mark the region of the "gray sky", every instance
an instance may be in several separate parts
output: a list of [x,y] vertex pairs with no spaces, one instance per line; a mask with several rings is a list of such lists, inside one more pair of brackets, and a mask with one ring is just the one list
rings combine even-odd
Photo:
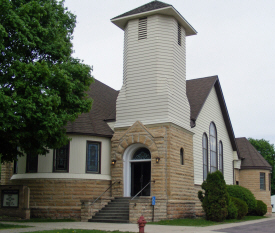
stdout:
[[[236,137],[251,137],[259,139],[263,138],[275,144],[275,94],[274,90],[275,82],[275,0],[168,0],[163,1],[174,6],[182,15],[199,33],[195,36],[187,37],[187,79],[190,79],[218,75]],[[74,56],[84,60],[84,63],[94,67],[93,74],[95,78],[117,90],[122,87],[123,51],[123,31],[109,21],[112,18],[149,2],[151,0],[66,0],[65,4],[71,12],[78,16],[73,42],[75,51]]]

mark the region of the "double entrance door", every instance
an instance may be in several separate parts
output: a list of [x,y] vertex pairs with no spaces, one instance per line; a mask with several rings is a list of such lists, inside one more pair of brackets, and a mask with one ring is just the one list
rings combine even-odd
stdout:
[[131,196],[135,196],[141,189],[142,191],[137,195],[140,196],[150,196],[150,183],[144,190],[143,188],[150,182],[151,176],[151,161],[147,161],[149,162],[131,162]]

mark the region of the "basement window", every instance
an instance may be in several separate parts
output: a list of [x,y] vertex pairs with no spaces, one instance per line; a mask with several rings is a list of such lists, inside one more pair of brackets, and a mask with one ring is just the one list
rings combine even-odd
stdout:
[[139,19],[138,32],[138,40],[146,39],[147,37],[147,17],[143,17],[145,18],[141,18]]
[[178,22],[178,45],[182,46],[181,45],[182,38],[181,31],[181,26]]

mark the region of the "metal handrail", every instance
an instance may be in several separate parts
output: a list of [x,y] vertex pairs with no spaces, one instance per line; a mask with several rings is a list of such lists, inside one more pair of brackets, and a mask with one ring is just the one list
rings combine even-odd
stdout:
[[143,187],[131,200],[135,199],[138,195],[140,193],[153,181],[149,181],[148,185],[147,183],[146,186]]
[[97,199],[90,205],[93,205],[103,194],[104,196],[104,192],[105,194],[115,183],[119,183],[120,185],[120,181],[116,181],[110,185]]

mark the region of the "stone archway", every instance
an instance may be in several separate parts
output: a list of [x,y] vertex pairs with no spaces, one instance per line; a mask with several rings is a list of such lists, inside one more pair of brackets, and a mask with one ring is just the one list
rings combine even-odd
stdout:
[[[140,143],[130,145],[124,152],[123,157],[123,172],[124,196],[127,197],[133,196],[143,187],[151,180],[151,154],[149,150],[145,145]],[[149,152],[149,156],[145,157],[133,158],[136,152],[140,150],[141,149],[145,149]],[[150,185],[141,193],[143,195],[150,195]],[[140,183],[136,184],[132,184],[135,180]],[[141,177],[136,177],[139,176]]]

